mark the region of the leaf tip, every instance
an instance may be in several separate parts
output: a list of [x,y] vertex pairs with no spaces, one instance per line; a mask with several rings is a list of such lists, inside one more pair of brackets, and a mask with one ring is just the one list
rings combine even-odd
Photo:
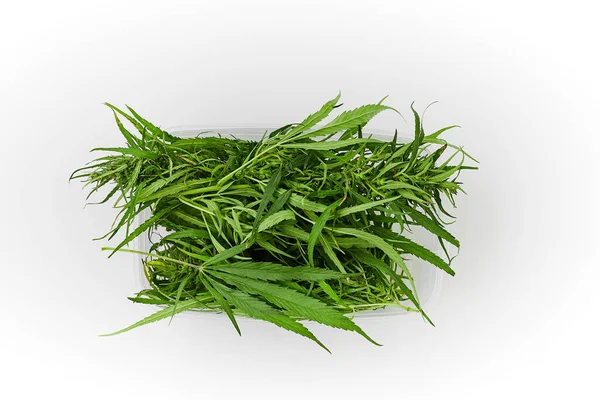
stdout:
[[383,102],[384,101],[390,96],[388,95],[387,95],[381,99],[377,104],[377,105],[381,105]]

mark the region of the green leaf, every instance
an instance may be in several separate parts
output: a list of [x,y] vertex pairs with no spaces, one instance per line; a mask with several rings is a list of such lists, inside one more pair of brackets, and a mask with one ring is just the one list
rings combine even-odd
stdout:
[[162,305],[166,305],[169,303],[165,300],[139,297],[128,297],[129,300],[135,303],[145,304]]
[[383,261],[377,258],[370,253],[363,250],[354,249],[350,251],[360,260],[367,265],[375,267],[383,274],[393,280],[401,291],[413,304],[421,313],[426,320],[432,325],[434,325],[428,316],[424,312],[416,295],[404,282],[401,276],[399,275]]
[[138,131],[142,136],[142,140],[145,140],[146,129],[135,119],[129,115],[113,105],[109,103],[105,102],[104,104],[110,108],[115,112],[116,112],[126,118]]
[[284,126],[283,126],[270,132],[269,137],[270,138],[277,137],[275,136],[283,135],[291,129],[294,125],[293,124],[289,124]]
[[241,253],[246,250],[251,246],[251,242],[245,242],[219,252],[219,253],[212,257],[200,267],[205,267],[209,265],[214,264],[220,263]]
[[279,229],[283,234],[288,235],[288,236],[299,240],[304,242],[308,242],[309,235],[310,234],[294,226],[292,226],[282,225]]
[[[186,275],[183,279],[179,285],[176,295],[175,301],[174,304],[178,303],[185,288],[190,279],[190,275]],[[173,309],[173,314],[171,315],[171,319],[169,323],[170,323],[175,315],[176,308]]]
[[271,215],[277,212],[283,208],[288,201],[292,193],[292,191],[291,190],[287,190],[279,195],[272,205],[267,211],[264,215],[263,218],[264,219],[268,218]]
[[263,234],[261,234],[256,236],[256,244],[269,252],[273,254],[273,253],[281,255],[288,258],[295,259],[295,257],[291,255],[270,243],[268,239],[266,239],[267,235]]
[[322,268],[318,268],[307,266],[300,266],[294,267],[268,262],[237,262],[229,264],[212,265],[206,269],[207,272],[216,271],[225,272],[229,274],[268,281],[289,281],[293,280],[312,281],[335,279],[340,279],[347,276],[338,272]]
[[162,238],[162,241],[166,241],[176,239],[208,239],[209,237],[208,233],[204,230],[192,229],[183,229],[185,230],[180,230],[171,233]]
[[162,130],[146,120],[140,116],[137,112],[127,105],[126,106],[133,116],[147,129],[157,137],[162,138],[168,142],[173,143],[180,139],[172,135],[167,132]]
[[94,203],[87,203],[90,204],[95,204],[97,205],[106,203],[109,199],[113,197],[116,192],[120,189],[119,186],[115,186],[100,202]]
[[326,224],[330,217],[332,213],[343,201],[343,199],[340,199],[328,206],[317,219],[314,224],[309,235],[308,240],[308,250],[307,250],[309,262],[310,266],[314,266],[314,250],[315,246],[321,235],[321,231]]
[[261,300],[255,297],[243,292],[229,288],[215,281],[214,284],[216,289],[221,292],[223,296],[227,298],[235,307],[251,318],[262,320],[275,324],[275,325],[303,336],[313,341],[330,353],[328,348],[313,335],[305,326],[277,310]]
[[[199,267],[196,265],[180,260],[174,258],[168,257],[158,254],[140,251],[139,250],[123,249],[119,249],[115,251],[117,251],[130,253],[142,255],[149,257],[157,258],[157,259],[170,261],[178,264],[198,269]],[[102,251],[112,251],[116,248],[108,247],[102,247]]]
[[158,222],[163,216],[172,211],[171,209],[163,209],[157,213],[152,216],[144,222],[130,234],[117,246],[114,249],[109,256],[110,257],[116,252],[135,238],[152,226]]
[[397,129],[395,129],[393,138],[391,144],[391,150],[393,153],[396,149],[398,136],[398,132]]
[[453,276],[455,273],[446,262],[437,255],[428,249],[418,244],[403,236],[390,231],[379,228],[374,228],[381,236],[386,238],[397,245],[397,247],[401,249],[405,252],[411,254],[432,264]]
[[464,155],[473,161],[478,163],[479,161],[464,151],[465,150],[460,147],[455,145],[453,145],[444,140],[436,138],[426,137],[425,137],[423,141],[423,143],[432,143],[442,145],[446,145],[451,148],[461,151]]
[[228,301],[222,296],[220,292],[212,286],[218,283],[206,276],[199,275],[200,279],[206,288],[213,296],[222,309],[226,314],[234,326],[239,335],[241,336],[241,331],[236,320],[234,315],[231,309]]
[[391,107],[385,106],[378,104],[373,104],[369,105],[365,105],[352,110],[346,111],[342,113],[326,125],[320,128],[310,132],[306,132],[298,136],[297,139],[301,139],[318,136],[324,136],[355,127],[359,125],[363,127],[375,116],[379,113],[385,110],[392,109]]
[[321,212],[325,210],[327,206],[310,200],[297,194],[293,193],[289,199],[289,204],[293,206],[301,209],[306,211]]
[[322,247],[324,252],[328,257],[331,260],[341,273],[347,273],[343,264],[339,259],[328,241],[322,234],[319,239],[319,243],[320,243]]
[[140,158],[147,159],[156,159],[159,155],[150,151],[142,150],[133,147],[129,148],[113,147],[103,147],[99,148],[95,148],[90,151],[98,151],[115,152],[123,154],[130,155]]
[[140,201],[145,201],[145,202],[159,199],[169,197],[176,197],[185,194],[186,190],[194,186],[205,185],[205,182],[201,181],[197,181],[193,182],[186,182],[169,185],[153,193],[142,193],[140,196]]
[[379,144],[384,143],[379,140],[375,139],[363,138],[358,138],[356,139],[351,139],[335,141],[319,142],[308,142],[284,144],[280,147],[287,148],[296,148],[308,150],[333,150],[355,145],[360,144],[376,143]]
[[413,107],[413,103],[410,108],[413,113],[415,121],[415,137],[412,144],[412,151],[410,160],[407,169],[410,170],[415,163],[420,150],[420,147],[423,141],[424,134],[419,115]]
[[415,293],[416,293],[416,288],[412,276],[400,254],[388,243],[380,237],[367,232],[352,228],[339,228],[338,227],[330,229],[338,233],[350,235],[362,239],[367,243],[382,250],[388,257],[402,269],[409,280]]
[[309,297],[290,289],[274,284],[248,278],[219,273],[218,276],[227,282],[239,288],[240,290],[262,296],[269,302],[287,311],[291,314],[299,317],[311,320],[336,328],[356,332],[374,344],[379,345],[351,320],[340,312],[316,299]]
[[439,174],[429,178],[432,182],[440,182],[444,181],[449,178],[456,173],[461,170],[463,160],[457,165]]
[[418,244],[408,240],[406,241],[401,241],[397,242],[399,248],[406,252],[411,254],[432,264],[441,269],[445,272],[454,277],[455,273],[452,269],[444,260],[434,253],[428,249]]
[[408,214],[411,219],[413,220],[416,225],[421,226],[430,232],[452,244],[457,247],[461,246],[459,242],[455,237],[434,221],[428,217],[417,211],[407,206],[401,206],[402,211]]
[[410,191],[411,190],[398,189],[396,192],[403,198],[412,200],[418,203],[423,204],[427,203],[428,202],[420,198]]
[[395,196],[397,197],[388,198],[362,204],[354,206],[341,209],[337,211],[336,216],[339,217],[343,217],[355,213],[365,211],[386,203],[395,201],[402,196]]
[[271,177],[265,188],[263,196],[258,208],[253,228],[253,231],[257,231],[260,221],[260,219],[267,205],[270,201],[278,187],[281,180],[282,174],[282,170],[280,167],[275,174],[271,176]]
[[283,221],[288,220],[295,220],[295,214],[290,210],[282,210],[270,215],[262,220],[258,227],[258,232],[264,231],[278,224]]
[[123,125],[119,118],[118,117],[117,113],[113,110],[114,117],[118,127],[120,131],[125,138],[127,142],[131,148],[140,148],[140,140],[132,135]]
[[[198,249],[194,246],[192,246],[187,243],[177,240],[172,240],[173,244],[174,243],[181,245],[177,247],[178,250],[192,258],[205,262],[210,259],[210,256],[202,255],[203,251],[200,249]],[[184,247],[186,247],[191,249],[194,251],[189,251],[184,249]]]
[[318,281],[318,284],[321,289],[336,303],[342,305],[344,305],[344,303],[330,285],[328,284],[324,281]]
[[165,308],[125,328],[115,332],[107,334],[99,335],[102,336],[111,336],[123,333],[138,327],[161,320],[170,317],[174,313],[176,314],[190,309],[203,307],[203,303],[195,298],[192,299],[181,301],[171,306]]
[[335,107],[340,98],[341,94],[340,92],[336,97],[323,105],[320,110],[310,115],[303,121],[291,130],[286,136],[288,137],[292,137],[298,133],[304,131],[308,130],[327,117]]
[[429,194],[423,190],[418,187],[405,182],[397,181],[391,181],[381,186],[380,185],[380,189],[393,190],[404,189],[408,189],[424,195],[429,197]]
[[337,189],[333,190],[320,190],[309,193],[307,197],[314,198],[318,198],[335,197],[341,195],[344,193],[342,189]]
[[433,133],[426,136],[427,138],[434,139],[438,137],[444,132],[450,129],[461,127],[458,125],[453,125],[451,126],[445,127]]

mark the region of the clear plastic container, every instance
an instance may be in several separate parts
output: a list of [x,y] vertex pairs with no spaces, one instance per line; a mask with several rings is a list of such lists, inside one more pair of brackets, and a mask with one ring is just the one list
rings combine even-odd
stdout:
[[[233,137],[244,140],[260,140],[266,131],[271,131],[277,128],[260,125],[230,126],[226,127],[210,127],[192,125],[188,126],[176,126],[165,130],[178,137],[214,136]],[[443,274],[440,269],[422,260],[406,255],[406,264],[414,279],[417,292],[421,305],[424,308],[434,299],[440,290]],[[434,252],[439,252],[439,244],[437,238],[424,229],[417,227],[412,229],[412,233],[404,232],[412,240],[428,248]],[[363,311],[352,314],[357,318],[363,318],[384,317],[407,314],[402,308],[389,306],[381,309]],[[135,264],[136,273],[140,283],[140,290],[150,288],[143,269],[143,256],[136,257]],[[383,140],[391,140],[394,132],[371,129],[364,129],[363,136],[372,135],[373,138]],[[151,241],[147,234],[142,234],[137,239],[135,244],[137,250],[148,252],[151,246]],[[222,316],[222,313],[186,311],[180,314],[206,316]],[[150,211],[146,210],[137,218],[140,224],[151,216]],[[398,138],[399,142],[409,140]]]

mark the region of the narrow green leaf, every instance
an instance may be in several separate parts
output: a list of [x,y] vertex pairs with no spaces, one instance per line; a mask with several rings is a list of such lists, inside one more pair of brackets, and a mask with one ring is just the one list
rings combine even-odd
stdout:
[[129,300],[135,303],[145,304],[162,305],[168,305],[168,302],[164,300],[159,299],[155,299],[139,297],[128,297]]
[[441,258],[437,255],[426,248],[418,244],[411,241],[401,241],[396,243],[398,243],[398,247],[404,251],[424,260],[434,265],[450,275],[454,277],[455,273],[449,265]]
[[292,137],[298,133],[304,131],[308,130],[327,117],[335,107],[340,98],[341,94],[340,92],[336,97],[323,105],[320,110],[310,115],[303,121],[291,130],[287,136],[288,137]]
[[136,129],[142,136],[142,140],[145,140],[146,129],[134,118],[129,115],[113,105],[109,103],[105,102],[104,104],[110,108],[114,111],[126,118]]
[[[272,138],[280,135],[284,135],[288,132],[290,131],[293,126],[293,124],[289,124],[276,129],[269,133],[269,138]],[[264,140],[264,136],[263,139],[261,140]]]
[[308,242],[309,237],[309,233],[298,228],[294,226],[290,226],[284,225],[279,228],[281,232],[289,236],[290,237],[297,239],[304,242]]
[[89,204],[93,204],[97,205],[106,203],[109,199],[113,197],[116,192],[120,189],[119,186],[115,186],[100,202],[94,203],[87,203]]
[[[154,180],[146,186],[144,194],[149,195],[154,193],[158,190],[162,188],[166,185],[181,179],[184,182],[190,173],[189,169],[184,166],[178,166],[173,169],[172,161],[169,157],[169,168],[159,175],[158,179]],[[175,169],[179,169],[178,170],[174,172]]]
[[391,181],[389,182],[384,184],[379,188],[382,189],[390,190],[407,189],[417,192],[426,196],[429,196],[429,194],[423,190],[418,187],[408,183],[399,181]]
[[137,112],[127,105],[126,106],[133,116],[147,129],[157,137],[164,139],[172,144],[180,139],[157,127],[140,116]]
[[430,232],[452,244],[457,247],[461,246],[460,245],[459,241],[451,234],[441,226],[431,219],[423,214],[407,206],[401,206],[402,211],[408,214],[411,219],[413,220],[416,225],[421,226]]
[[440,182],[444,181],[449,178],[456,173],[461,170],[462,162],[461,160],[461,163],[439,174],[429,178],[431,182]]
[[293,193],[289,198],[289,202],[292,206],[297,207],[303,210],[311,211],[316,212],[323,212],[327,206],[317,202],[312,201],[308,199],[297,194]]
[[220,263],[237,255],[248,249],[251,245],[251,242],[245,242],[219,252],[219,253],[212,257],[201,266],[205,267],[209,265],[214,264]]
[[434,139],[438,137],[444,132],[450,129],[461,127],[458,125],[453,125],[451,126],[445,127],[433,133],[426,136],[427,138],[431,138]]
[[384,262],[367,251],[355,249],[350,251],[360,260],[367,265],[375,267],[383,274],[393,280],[401,291],[413,304],[421,313],[426,320],[432,325],[434,325],[430,318],[424,312],[416,295],[404,282],[401,276],[398,274]]
[[[186,275],[182,280],[177,291],[175,300],[174,304],[178,303],[185,288],[190,279],[190,275]],[[176,308],[173,308],[173,312],[171,316],[171,320],[168,322],[170,323],[175,315]]]
[[282,174],[281,168],[279,168],[275,174],[271,176],[271,177],[265,188],[263,196],[258,208],[253,230],[256,231],[259,225],[261,216],[277,189],[281,180]]
[[142,150],[135,148],[108,147],[106,148],[95,148],[91,150],[92,152],[97,151],[115,152],[123,154],[130,155],[140,158],[145,159],[156,159],[159,155],[150,151]]
[[288,281],[292,280],[313,281],[344,278],[345,274],[323,268],[318,268],[307,266],[292,267],[274,263],[266,262],[236,262],[229,264],[221,264],[208,266],[206,271],[210,273],[212,271],[218,271],[225,272],[229,274],[268,281]]
[[362,239],[373,246],[378,248],[383,251],[386,255],[402,269],[409,280],[415,293],[416,293],[416,288],[412,276],[400,254],[394,249],[394,247],[378,236],[357,229],[351,228],[336,227],[331,229],[333,231],[338,233],[350,235]]
[[258,227],[258,232],[261,232],[267,230],[283,221],[288,220],[295,220],[295,214],[290,210],[282,210],[270,215],[262,220]]
[[155,200],[163,198],[172,197],[176,197],[180,195],[184,195],[186,193],[186,189],[196,186],[205,185],[205,182],[199,180],[192,182],[185,182],[174,184],[168,185],[157,191],[153,193],[144,193],[140,195],[140,201],[148,201]]
[[324,252],[328,257],[334,264],[338,269],[340,272],[345,274],[346,272],[345,268],[343,264],[339,259],[330,244],[328,240],[322,235],[319,238],[319,243],[320,243],[322,247]]
[[455,273],[446,262],[437,255],[428,249],[418,244],[403,236],[390,231],[379,228],[374,228],[379,234],[395,244],[399,248],[405,252],[411,254],[432,264],[453,276]]
[[233,313],[230,306],[228,301],[221,295],[220,291],[216,290],[213,286],[217,283],[209,277],[200,275],[200,279],[209,292],[211,293],[221,308],[226,314],[234,326],[239,335],[241,336],[241,331]]
[[419,115],[413,107],[414,102],[410,107],[414,117],[415,121],[415,137],[412,143],[412,151],[410,160],[406,170],[409,170],[413,166],[416,161],[424,136],[424,134]]
[[479,163],[479,161],[470,155],[466,152],[461,147],[451,144],[444,140],[436,138],[425,137],[423,140],[423,143],[432,143],[442,145],[446,145],[451,148],[458,150],[459,150],[468,158],[477,163]]
[[130,234],[117,246],[114,249],[109,256],[110,257],[116,252],[135,238],[145,231],[150,227],[157,223],[161,218],[172,210],[170,209],[163,209],[149,218],[149,219],[144,222]]
[[341,305],[345,305],[344,303],[330,285],[324,281],[318,281],[318,284],[321,289],[336,303]]
[[315,246],[321,235],[321,231],[326,224],[330,217],[332,213],[343,201],[343,199],[339,199],[327,207],[323,212],[317,219],[314,224],[309,235],[308,240],[308,247],[307,252],[308,254],[309,264],[314,267],[314,250]]
[[268,218],[271,215],[281,210],[285,205],[288,201],[292,193],[291,189],[279,194],[279,195],[272,205],[263,216],[264,219]]
[[115,250],[115,248],[109,247],[102,247],[102,251],[117,251],[130,253],[142,255],[149,257],[157,258],[157,259],[170,261],[179,264],[198,269],[199,267],[196,265],[180,260],[174,258],[168,257],[158,254],[140,251],[138,250],[125,249],[121,249]]
[[380,140],[367,138],[359,138],[355,139],[351,139],[335,141],[319,142],[308,142],[284,144],[280,147],[287,148],[298,148],[308,150],[333,150],[356,145],[361,144],[375,143],[379,144],[383,143]]
[[404,189],[397,189],[396,192],[402,197],[406,199],[412,200],[418,203],[423,204],[427,203],[427,201],[422,199],[415,195],[412,191]]
[[176,314],[190,309],[203,307],[203,303],[196,298],[192,298],[192,299],[181,301],[171,306],[165,308],[125,328],[115,332],[108,334],[104,334],[99,336],[111,336],[123,333],[138,327],[161,320],[170,317],[174,313]]
[[174,232],[170,233],[161,239],[164,241],[172,240],[175,239],[208,239],[209,237],[208,233],[204,230],[190,229],[181,230]]
[[368,210],[380,205],[387,203],[392,202],[400,198],[402,196],[395,196],[397,197],[388,198],[375,201],[341,209],[336,212],[336,217],[343,217],[351,214]]
[[256,240],[256,244],[269,252],[273,254],[278,254],[291,259],[295,259],[295,257],[291,255],[270,243],[269,240],[266,239],[265,234],[260,234],[262,235],[257,235]]
[[118,117],[117,113],[113,110],[114,117],[118,127],[120,131],[125,138],[127,142],[131,148],[140,148],[140,140],[132,135],[123,125],[119,118]]

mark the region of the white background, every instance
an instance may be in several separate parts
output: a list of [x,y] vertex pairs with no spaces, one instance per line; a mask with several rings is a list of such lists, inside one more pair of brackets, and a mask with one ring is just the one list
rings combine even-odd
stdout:
[[[0,296],[3,308],[0,333],[0,397],[9,399],[42,398],[86,399],[169,398],[353,399],[400,398],[407,399],[598,398],[598,254],[598,100],[597,15],[589,2],[479,1],[291,1],[130,2],[106,1],[1,2],[0,11],[0,158],[1,167]],[[458,275],[444,280],[442,293],[427,311],[438,327],[432,328],[415,315],[362,323],[365,330],[385,346],[377,349],[357,335],[317,326],[313,329],[334,352],[331,356],[307,340],[262,323],[243,321],[240,339],[225,318],[178,318],[168,327],[166,320],[110,339],[96,336],[122,327],[147,315],[150,309],[126,300],[138,287],[129,254],[109,259],[91,239],[105,232],[114,213],[109,207],[83,207],[85,194],[79,182],[66,183],[70,172],[89,160],[91,147],[119,145],[122,140],[103,101],[130,105],[159,125],[264,123],[275,125],[298,121],[340,91],[348,108],[375,101],[389,94],[388,103],[407,115],[413,99],[420,111],[432,100],[441,102],[428,111],[425,130],[460,123],[446,138],[463,146],[481,161],[480,170],[462,175],[468,196],[458,197],[458,222],[451,228],[463,245],[454,265]],[[374,120],[371,127],[411,129],[392,112]]]

